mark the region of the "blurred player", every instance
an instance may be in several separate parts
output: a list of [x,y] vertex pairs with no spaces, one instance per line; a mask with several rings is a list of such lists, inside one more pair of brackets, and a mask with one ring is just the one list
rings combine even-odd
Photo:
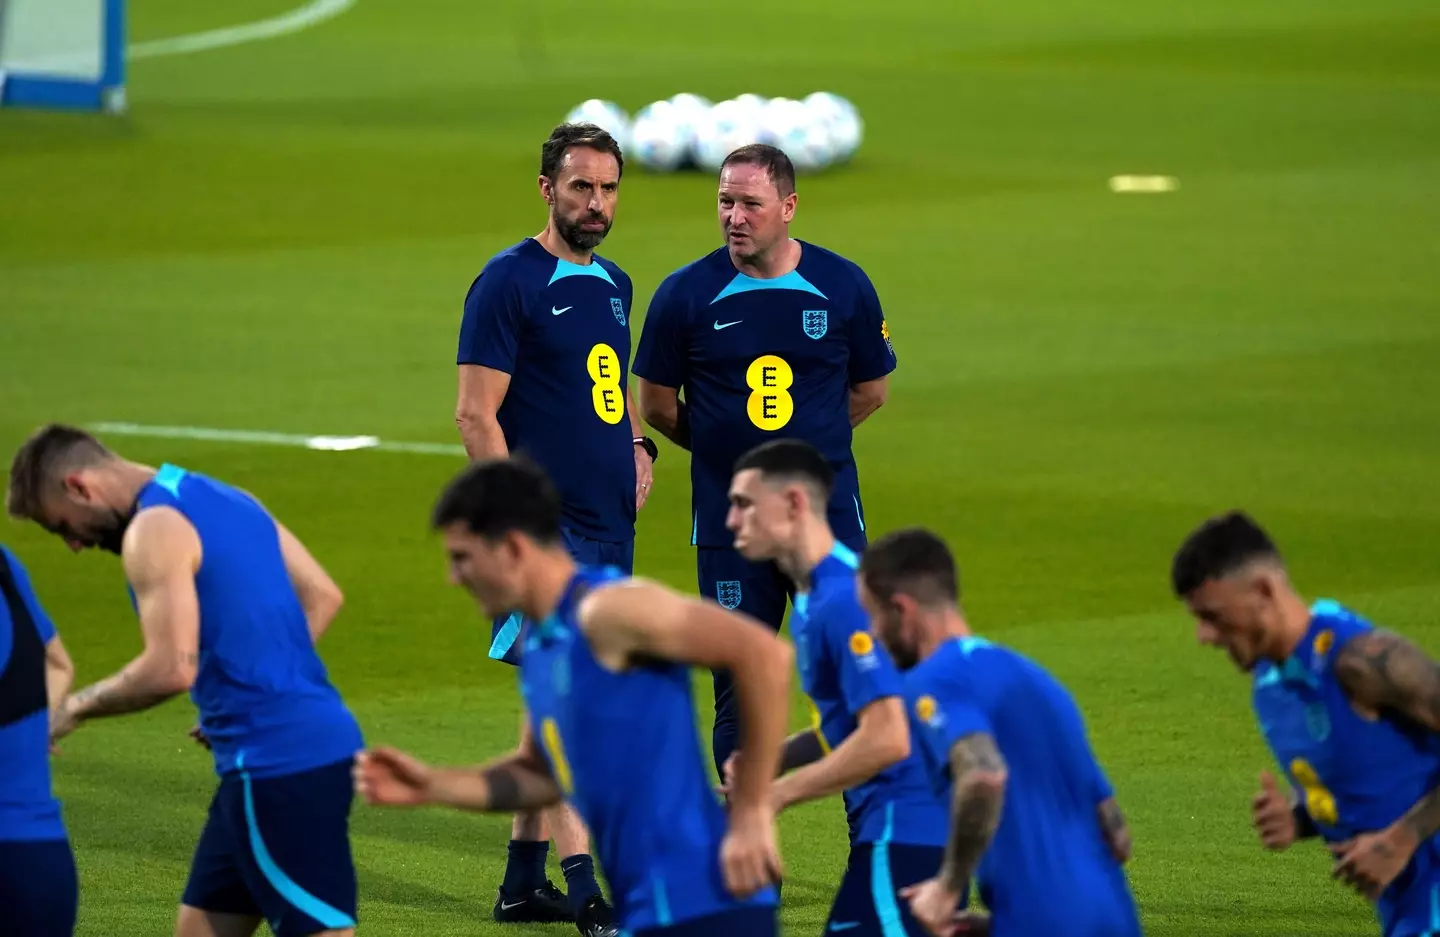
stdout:
[[[649,494],[657,448],[644,434],[629,398],[627,371],[631,346],[629,322],[633,292],[630,278],[613,263],[593,253],[612,226],[624,162],[618,145],[608,133],[591,124],[561,124],[543,144],[539,188],[550,212],[544,231],[497,254],[486,265],[466,296],[458,351],[459,379],[457,423],[471,459],[493,458],[524,450],[555,480],[562,502],[562,535],[568,551],[581,563],[614,566],[632,572],[636,513]],[[547,815],[519,814],[514,822],[506,872],[493,910],[495,920],[503,922],[575,921],[585,937],[607,937],[615,932],[594,874],[586,832],[571,809],[561,805]],[[491,658],[518,663],[519,612],[503,610],[494,623]],[[555,837],[570,900],[549,882],[545,870],[550,833]]]
[[[740,455],[777,433],[805,440],[821,450],[837,476],[828,507],[830,525],[839,541],[857,555],[864,547],[864,521],[856,466],[851,449],[852,430],[886,401],[887,376],[896,364],[879,300],[867,276],[856,264],[815,245],[788,237],[797,202],[794,168],[784,153],[768,145],[745,146],[726,157],[719,179],[718,210],[727,245],[675,272],[663,282],[651,300],[633,368],[645,421],[691,452],[693,530],[700,592],[726,607],[740,609],[779,631],[792,585],[772,563],[753,563],[736,553],[725,525],[732,468]],[[714,755],[718,767],[733,749],[736,729],[730,674],[715,673]]]
[[776,809],[843,792],[850,828],[851,849],[847,870],[831,909],[828,926],[831,932],[853,931],[854,937],[891,937],[898,934],[923,935],[924,929],[896,900],[897,888],[928,880],[939,870],[947,837],[947,815],[927,777],[918,752],[912,754],[900,676],[886,652],[874,644],[868,619],[856,596],[856,555],[836,540],[824,515],[835,474],[818,449],[795,439],[765,443],[740,458],[730,490],[729,528],[735,533],[735,547],[746,559],[773,561],[796,588],[791,623],[802,685],[811,702],[814,726],[788,740],[781,768],[790,772],[775,783]]
[[72,664],[55,628],[32,589],[26,570],[12,552],[0,546],[0,889],[0,914],[5,922],[5,933],[25,934],[29,937],[71,937],[76,920],[78,892],[76,867],[58,802],[53,795],[49,759],[49,710],[68,693],[73,674]]
[[[914,913],[934,934],[967,933],[986,928],[997,937],[1062,934],[1068,937],[1134,937],[1142,931],[1122,866],[1131,852],[1131,836],[1106,777],[1089,747],[1083,718],[1068,692],[1045,670],[1019,654],[972,635],[960,609],[955,564],[946,544],[929,531],[910,529],[891,533],[872,544],[861,562],[860,593],[878,633],[904,674],[913,733],[937,788],[944,792],[951,811],[944,863],[936,877],[902,892]],[[973,873],[989,916],[956,912],[957,903]]]
[[1281,795],[1268,772],[1261,772],[1261,790],[1252,803],[1252,818],[1264,847],[1281,851],[1300,838],[1322,837],[1336,859],[1333,874],[1374,902],[1385,937],[1415,937],[1440,933],[1440,838],[1440,666],[1403,637],[1381,630],[1329,599],[1308,605],[1291,584],[1281,555],[1265,532],[1244,513],[1234,512],[1208,520],[1188,536],[1173,559],[1172,587],[1196,619],[1199,642],[1224,649],[1239,669],[1252,675],[1253,703],[1263,736],[1282,768],[1296,797]]
[[[602,864],[627,933],[679,937],[765,937],[776,934],[774,890],[768,884],[779,875],[770,796],[788,709],[789,649],[758,625],[708,603],[682,597],[658,585],[628,578],[618,569],[576,564],[563,542],[561,501],[543,471],[529,461],[501,460],[474,464],[451,483],[437,505],[432,522],[444,535],[453,581],[471,591],[486,614],[518,607],[526,620],[520,676],[530,723],[515,754],[480,768],[436,769],[388,748],[363,755],[355,773],[358,789],[371,803],[391,805],[443,804],[463,809],[496,812],[533,809],[569,800],[595,833]],[[690,665],[735,667],[744,732],[728,819],[710,788],[696,726]]]
[[265,919],[276,937],[353,935],[356,915],[356,882],[348,835],[353,759],[364,744],[358,725],[330,681],[314,646],[342,605],[340,590],[302,544],[247,493],[168,464],[155,469],[122,459],[83,430],[51,424],[35,434],[18,451],[11,466],[8,509],[62,538],[74,551],[96,546],[120,555],[142,630],[144,650],[120,672],[63,699],[52,714],[50,735],[58,740],[88,720],[146,710],[188,690],[201,714],[197,736],[211,748],[220,781],[199,841],[175,928],[176,937],[249,937]]

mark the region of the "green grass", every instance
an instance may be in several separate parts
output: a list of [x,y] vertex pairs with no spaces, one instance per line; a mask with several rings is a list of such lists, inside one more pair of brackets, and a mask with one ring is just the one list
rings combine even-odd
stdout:
[[[362,0],[352,12],[299,36],[133,65],[128,118],[0,112],[0,451],[45,420],[116,420],[453,442],[454,346],[462,295],[484,258],[543,225],[534,183],[540,139],[571,104],[598,95],[632,108],[675,91],[801,95],[824,87],[851,96],[867,119],[867,141],[853,166],[805,181],[795,231],[863,263],[882,293],[900,360],[890,403],[856,437],[872,531],[920,521],[938,527],[958,548],[974,623],[1044,662],[1073,687],[1138,836],[1131,878],[1150,935],[1373,934],[1371,911],[1329,879],[1321,850],[1263,855],[1246,826],[1246,798],[1267,758],[1248,711],[1246,686],[1218,655],[1199,651],[1165,581],[1177,538],[1209,512],[1244,504],[1274,528],[1306,592],[1336,596],[1437,649],[1440,419],[1440,234],[1440,20],[1429,0],[1219,0],[1187,5],[1118,0],[976,4],[794,0],[747,21],[737,8],[629,0],[611,4]],[[445,586],[441,551],[425,531],[426,508],[458,463],[445,457],[308,451],[179,441],[114,440],[128,456],[205,471],[260,493],[331,569],[350,596],[323,652],[370,736],[449,762],[480,760],[511,743],[518,713],[513,673],[485,660],[488,630],[463,596]],[[183,737],[194,715],[181,701],[145,715],[89,726],[67,743],[55,770],[83,872],[81,935],[167,933],[212,783],[207,762]],[[442,813],[390,814],[361,809],[354,819],[366,933],[501,934],[486,922],[503,861],[507,820]],[[3,533],[28,563],[87,681],[121,664],[139,644],[117,565],[107,556],[72,557],[32,526]],[[632,273],[641,303],[664,275],[717,243],[709,179],[628,175],[608,254]],[[844,864],[844,825],[833,801],[785,817],[787,933],[817,934]],[[640,571],[693,588],[685,455],[667,448],[637,542]],[[171,0],[133,0],[136,40],[274,15],[283,0],[238,0],[210,10]],[[1174,195],[1114,196],[1105,179],[1132,172],[1178,176]]]

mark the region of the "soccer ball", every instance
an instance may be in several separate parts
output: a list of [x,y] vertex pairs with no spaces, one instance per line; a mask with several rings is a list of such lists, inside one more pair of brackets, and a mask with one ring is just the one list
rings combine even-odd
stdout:
[[667,101],[685,139],[685,149],[682,164],[693,164],[697,130],[714,105],[706,98],[695,94],[682,92],[674,95]]
[[761,124],[747,107],[734,100],[727,100],[715,105],[697,125],[695,140],[695,159],[698,165],[709,171],[718,172],[726,156],[739,147],[759,142],[761,135]]
[[799,172],[815,172],[828,166],[834,153],[829,125],[820,114],[798,101],[785,98],[776,98],[767,106],[763,126],[763,141],[784,151]]
[[574,108],[566,115],[565,123],[592,123],[610,133],[624,150],[628,147],[630,122],[628,114],[615,103],[599,99],[589,99]]
[[627,156],[648,170],[659,172],[675,171],[688,157],[693,133],[687,117],[669,101],[658,101],[642,109],[636,115],[630,130],[630,140]]
[[859,148],[863,138],[863,123],[856,108],[847,99],[829,92],[815,92],[804,99],[805,106],[825,124],[831,141],[833,162],[843,162],[851,158]]

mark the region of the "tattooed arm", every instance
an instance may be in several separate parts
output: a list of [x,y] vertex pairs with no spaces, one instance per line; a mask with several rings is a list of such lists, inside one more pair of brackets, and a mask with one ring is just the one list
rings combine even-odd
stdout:
[[[1412,643],[1397,634],[1377,629],[1357,636],[1337,652],[1334,665],[1336,675],[1356,707],[1370,715],[1390,713],[1432,732],[1440,732],[1440,666]],[[1440,787],[1420,799],[1397,823],[1416,845],[1440,831]]]
[[517,750],[507,756],[478,767],[439,768],[430,766],[408,754],[389,748],[379,748],[359,754],[354,771],[357,791],[372,805],[395,806],[441,805],[469,811],[508,813],[537,809],[559,803],[562,792],[527,726]]
[[65,698],[52,719],[52,738],[62,737],[86,719],[124,714],[150,708],[188,690],[194,681],[198,663],[199,607],[193,578],[201,563],[201,546],[198,534],[186,518],[171,507],[155,507],[139,513],[126,532],[122,552],[126,575],[133,589],[144,640],[143,652],[116,674]]
[[975,733],[959,739],[950,750],[950,758],[953,793],[951,812],[951,831],[939,877],[947,889],[958,895],[966,888],[999,823],[1007,777],[1007,768],[992,736],[986,733]]
[[1115,859],[1122,864],[1128,861],[1132,854],[1133,848],[1132,836],[1127,822],[1114,797],[1108,797],[1098,805],[1098,812],[1103,835]]
[[818,730],[813,728],[801,731],[789,737],[783,747],[779,772],[782,775],[819,760],[825,755],[825,747]]

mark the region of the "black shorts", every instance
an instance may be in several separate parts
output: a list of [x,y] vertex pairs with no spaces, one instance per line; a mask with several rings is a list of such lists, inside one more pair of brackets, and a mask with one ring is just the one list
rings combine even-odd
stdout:
[[208,819],[199,841],[182,903],[204,911],[264,917],[276,937],[298,937],[325,930],[350,928],[356,925],[357,892],[356,875],[350,848],[348,823],[353,798],[352,759],[280,777],[252,779],[245,773],[223,777],[210,806]]
[[778,937],[778,913],[776,907],[746,907],[698,918],[664,927],[634,932],[633,937]]
[[908,902],[898,896],[898,890],[934,877],[938,873],[944,858],[944,847],[881,843],[863,843],[852,846],[846,871],[834,900],[825,933],[845,937],[925,937],[929,933],[911,914]]
[[69,841],[63,840],[0,842],[0,933],[41,937],[71,937],[76,922],[78,899],[78,886],[75,862]]

